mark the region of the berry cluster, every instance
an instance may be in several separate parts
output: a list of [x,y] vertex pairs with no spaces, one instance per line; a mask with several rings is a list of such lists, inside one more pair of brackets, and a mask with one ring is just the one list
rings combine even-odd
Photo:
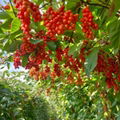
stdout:
[[58,49],[57,47],[56,53],[56,57],[58,61],[62,61],[63,50],[59,47]]
[[20,47],[21,55],[23,55],[31,53],[35,50],[36,46],[37,45],[32,44],[29,42],[23,42]]
[[39,69],[39,70],[34,67],[30,68],[29,75],[35,79],[36,80],[40,80],[38,79],[45,80],[47,78],[50,72],[50,70],[48,66],[46,66],[44,70]]
[[34,22],[38,22],[41,21],[41,14],[39,10],[39,6],[36,5],[31,2],[32,1],[26,0],[14,0],[15,5],[16,3],[16,7],[18,10],[18,15],[17,15],[19,19],[20,19],[22,23],[21,28],[23,30],[24,34],[29,35],[30,29],[30,18],[31,14],[33,19],[34,19]]
[[60,64],[59,66],[59,64],[55,64],[54,67],[54,71],[59,78],[61,74]]
[[56,41],[57,39],[53,37],[54,38],[51,38],[47,35],[46,34],[44,30],[40,30],[40,31],[36,33],[35,37],[38,39],[42,39],[44,43],[46,43],[50,41]]
[[39,45],[38,44],[36,51],[35,49],[34,55],[29,57],[29,60],[27,66],[26,64],[26,69],[30,69],[34,66],[38,71],[39,69],[39,65],[42,64],[43,60],[46,60],[47,62],[51,62],[51,58],[49,56],[49,52],[46,52],[45,50],[45,46]]
[[89,8],[88,6],[86,7],[82,10],[83,18],[81,18],[80,22],[81,20],[82,24],[81,27],[82,25],[82,30],[85,34],[86,38],[91,39],[95,38],[94,37],[93,31],[91,30],[97,30],[98,29],[98,25],[93,21],[93,17],[92,13]]
[[82,85],[83,83],[83,81],[79,73],[78,72],[78,76],[76,81],[76,85]]
[[80,63],[79,58],[73,58],[72,54],[70,57],[68,53],[69,52],[69,48],[65,48],[67,49],[64,49],[64,57],[65,63],[64,67],[66,68],[70,68],[70,69],[75,71],[78,72],[79,72],[79,71],[81,67],[81,61]]
[[65,83],[69,84],[73,84],[74,83],[74,79],[73,74],[74,73],[70,72],[67,77],[67,82]]
[[21,56],[23,56],[32,52],[33,52],[36,47],[37,46],[30,44],[32,43],[26,42],[25,42],[21,44],[20,49],[21,50],[16,50],[15,54],[14,55],[14,64],[15,68],[19,68],[20,65],[21,67],[21,61],[20,63],[21,59]]
[[117,91],[119,90],[119,87],[117,83],[118,82],[120,81],[119,75],[120,77],[120,68],[119,63],[117,59],[117,57],[116,59],[113,55],[113,57],[109,56],[104,52],[103,51],[99,53],[98,58],[98,63],[96,67],[97,72],[99,73],[103,73],[104,77],[105,75],[106,81],[108,88],[110,88],[114,87],[114,90]]
[[20,58],[21,54],[19,50],[16,50],[16,51],[13,58],[15,69],[18,68],[19,68],[20,65],[21,67],[21,63]]
[[39,80],[39,74],[38,69],[37,71],[35,67],[32,67],[29,72],[29,75],[35,79],[35,80]]
[[64,10],[64,6],[62,6],[57,10],[55,10],[51,7],[47,10],[45,14],[43,15],[44,25],[47,27],[48,31],[49,32],[45,33],[51,37],[55,37],[55,35],[60,34],[65,34],[63,33],[67,30],[73,30],[75,29],[75,25],[78,19],[78,14],[74,14],[70,11],[72,10],[68,10],[66,11]]
[[[38,71],[39,69],[39,64],[42,64],[42,61],[45,60],[49,62],[51,62],[51,58],[48,56],[52,53],[50,51],[46,51],[46,46],[47,46],[46,42],[43,42],[41,45],[40,43],[34,44],[30,43],[30,37],[24,36],[24,38],[22,40],[23,42],[20,47],[20,48],[21,49],[16,51],[14,59],[17,59],[19,55],[19,59],[20,61],[20,58],[23,58],[21,57],[26,55],[29,56],[28,62],[26,66],[26,69],[32,69],[30,68],[35,67]],[[32,36],[34,37],[31,38],[36,39],[36,38],[38,39],[45,38],[45,35],[40,33],[44,33],[44,31],[41,31],[39,32]],[[17,65],[17,61],[14,60],[15,64],[16,65]],[[18,67],[20,65],[19,63]],[[17,57],[16,55],[17,53]],[[17,66],[16,68],[18,68]],[[19,54],[18,53],[19,51]]]

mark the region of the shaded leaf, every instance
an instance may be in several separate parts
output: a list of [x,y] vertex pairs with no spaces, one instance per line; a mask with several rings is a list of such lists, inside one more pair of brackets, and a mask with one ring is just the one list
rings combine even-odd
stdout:
[[57,44],[56,43],[51,41],[52,42],[47,42],[48,48],[51,50],[55,51],[57,48]]
[[11,33],[9,38],[12,40],[13,40],[19,36],[22,35],[22,30],[18,29],[20,30],[14,31],[16,32]]
[[112,47],[116,50],[119,50],[120,48],[120,34],[119,36],[120,32],[120,21],[118,21],[117,19],[112,22],[111,23],[109,26],[109,33],[110,39],[112,43]]
[[86,57],[85,67],[85,71],[88,76],[90,76],[90,73],[93,71],[97,64],[98,55],[99,49],[98,48],[94,48],[90,54]]
[[0,12],[0,19],[7,19],[11,18],[8,13],[7,15],[7,12]]
[[43,42],[43,40],[38,40],[30,39],[30,42],[33,44],[35,44]]

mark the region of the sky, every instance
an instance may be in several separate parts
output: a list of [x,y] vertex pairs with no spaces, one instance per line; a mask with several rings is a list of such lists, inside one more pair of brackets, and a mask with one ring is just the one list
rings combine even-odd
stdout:
[[7,2],[10,0],[0,0],[0,4],[3,5],[5,4],[4,1]]

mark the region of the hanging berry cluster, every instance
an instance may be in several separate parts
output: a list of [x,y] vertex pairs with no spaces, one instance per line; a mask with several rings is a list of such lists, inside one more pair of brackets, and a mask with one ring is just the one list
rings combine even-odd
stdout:
[[64,10],[64,6],[62,6],[57,10],[55,10],[51,7],[47,10],[45,14],[43,15],[44,25],[47,27],[48,31],[46,34],[51,37],[55,37],[56,34],[65,34],[63,33],[67,30],[75,30],[75,26],[78,19],[78,14],[74,14],[70,11],[72,10],[68,10],[66,11]]
[[[39,64],[42,64],[42,61],[45,60],[49,62],[51,62],[51,58],[48,56],[50,55],[49,51],[47,51],[45,50],[46,46],[46,44],[44,43],[41,45],[40,43],[36,44],[29,43],[31,42],[27,40],[29,39],[25,37],[23,38],[23,42],[20,47],[20,50],[17,50],[14,56],[14,64],[17,69],[21,64],[20,59],[21,58],[27,55],[29,56],[28,58],[28,62],[26,66],[26,69],[29,69],[33,67],[34,66],[38,71],[39,67]],[[18,62],[18,58],[19,56],[19,60]]]
[[20,47],[20,50],[16,50],[15,54],[14,55],[14,64],[15,68],[19,68],[20,65],[21,67],[21,57],[31,53],[35,50],[37,46],[30,43],[31,42],[26,41],[22,43]]
[[82,22],[82,26],[81,24],[82,28],[82,30],[85,34],[86,38],[91,39],[95,38],[94,37],[94,35],[93,30],[97,30],[98,29],[98,25],[93,21],[93,17],[94,18],[91,11],[90,10],[88,6],[86,7],[82,10],[83,18],[82,17],[80,21]]
[[105,76],[106,80],[106,81],[108,88],[110,88],[114,87],[114,90],[117,91],[119,90],[119,87],[117,83],[120,82],[120,67],[119,63],[120,64],[118,60],[119,56],[113,57],[115,56],[110,56],[104,52],[102,51],[101,51],[98,56],[98,63],[96,67],[96,71],[99,73],[101,73]]
[[[39,71],[39,75],[38,72],[34,72],[32,71],[36,71],[35,67],[30,69],[30,74],[29,72],[30,76],[31,76],[37,80],[39,80],[35,78],[39,78],[43,80],[44,80],[49,76],[50,76],[52,80],[51,82],[54,83],[55,79],[55,78],[59,78],[62,77],[62,79],[65,79],[66,74],[65,71],[67,71],[69,69],[71,71],[75,71],[73,74],[72,72],[67,75],[67,79],[65,81],[63,80],[65,83],[70,84],[81,85],[83,82],[81,78],[79,73],[80,73],[80,68],[82,68],[82,64],[81,60],[78,59],[80,58],[73,58],[73,56],[71,55],[69,56],[68,54],[69,48],[62,49],[60,46],[56,51],[56,56],[57,60],[56,60],[55,64],[52,65],[52,67],[47,65],[47,66],[43,68],[44,67],[40,67],[38,71]],[[60,66],[60,64],[64,59],[64,66]],[[48,63],[49,65],[49,62],[53,62],[52,61],[48,61]],[[49,56],[51,54],[50,52]],[[39,64],[41,64],[40,62]],[[64,72],[63,70],[64,68]],[[78,73],[79,75],[77,75]],[[40,61],[40,58],[39,59]]]
[[[84,70],[85,57],[90,53],[91,48],[87,49],[86,48],[87,45],[89,41],[84,39],[82,47],[79,54],[77,58],[74,58],[73,55],[69,55],[69,52],[70,48],[65,46],[64,50],[59,44],[54,52],[54,53],[50,50],[49,50],[47,45],[48,41],[57,42],[57,39],[58,35],[63,34],[66,32],[64,31],[70,30],[74,31],[75,29],[76,23],[78,20],[78,14],[74,14],[69,10],[65,10],[63,5],[57,10],[55,10],[51,7],[49,7],[47,11],[42,15],[39,10],[39,6],[35,5],[35,4],[28,0],[14,0],[15,5],[16,3],[16,8],[18,9],[18,13],[17,15],[21,22],[22,23],[21,28],[23,30],[23,34],[22,43],[19,50],[18,49],[14,55],[14,64],[15,68],[17,68],[22,65],[22,58],[26,56],[28,56],[28,60],[26,65],[25,66],[26,69],[30,69],[30,73],[29,71],[30,76],[37,80],[41,79],[43,80],[47,79],[48,76],[51,77],[51,82],[53,83],[55,82],[55,78],[60,78],[64,79],[65,77],[65,83],[78,85],[82,85],[83,83],[82,78],[80,74],[82,69],[83,72]],[[119,65],[116,58],[108,56],[103,52],[100,51],[98,55],[98,62],[96,67],[94,71],[101,73],[106,77],[106,82],[109,88],[115,87],[114,88],[116,91],[119,90],[119,86],[118,86],[117,82],[120,82],[120,76]],[[98,29],[98,25],[94,22],[92,13],[89,8],[88,6],[82,10],[83,16],[80,21],[82,22],[82,30],[85,34],[86,38],[90,39],[94,39],[94,35],[93,30],[97,30]],[[38,22],[43,20],[44,24],[44,25],[47,29],[47,32],[42,30],[33,34],[30,33],[31,29],[30,27],[31,19],[31,15],[34,20],[34,22]],[[33,44],[30,41],[31,37],[33,39],[41,39],[43,43],[39,43]],[[74,40],[70,37],[66,36],[64,39],[65,41],[74,42]],[[45,60],[46,66],[43,67],[42,64]],[[54,56],[53,58],[50,56]]]
[[18,12],[17,16],[21,21],[22,25],[21,23],[21,29],[22,29],[24,34],[29,35],[30,33],[29,34],[30,30],[30,18],[32,14],[32,18],[34,19],[34,22],[38,22],[42,20],[41,18],[41,14],[39,10],[39,6],[36,5],[28,0],[14,0],[14,3],[17,5],[15,6],[18,10]]

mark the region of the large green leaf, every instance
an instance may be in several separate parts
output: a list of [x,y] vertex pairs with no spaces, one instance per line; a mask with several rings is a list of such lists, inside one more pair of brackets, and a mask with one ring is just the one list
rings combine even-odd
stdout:
[[115,12],[119,10],[120,8],[120,1],[118,0],[114,0],[115,2]]
[[15,31],[19,30],[21,23],[19,19],[17,18],[16,18],[12,21],[11,32],[15,32]]
[[11,33],[9,38],[12,40],[13,40],[19,37],[20,36],[22,36],[22,30],[18,29],[20,30],[14,31],[16,32]]
[[11,18],[7,12],[0,12],[0,19],[7,19]]
[[67,9],[70,10],[70,9],[74,11],[76,8],[77,2],[80,2],[80,0],[75,0],[77,1],[72,0],[68,0],[67,3]]
[[88,77],[89,75],[90,77],[90,73],[93,71],[97,64],[98,55],[99,49],[98,48],[94,48],[90,54],[86,57],[85,67],[85,71]]
[[119,50],[120,48],[120,21],[116,19],[117,20],[115,20],[112,22],[111,23],[109,26],[109,33],[110,39],[112,43],[112,47],[116,50],[116,49]]

